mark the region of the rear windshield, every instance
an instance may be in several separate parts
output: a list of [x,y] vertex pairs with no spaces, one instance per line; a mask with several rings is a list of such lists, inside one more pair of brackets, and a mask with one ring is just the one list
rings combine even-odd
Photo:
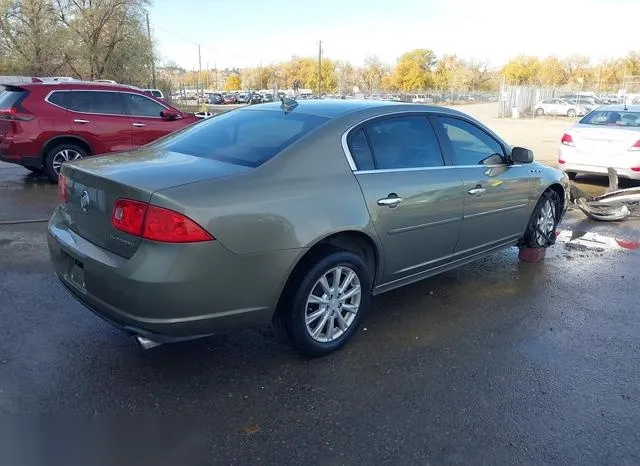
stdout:
[[601,110],[597,110],[590,113],[580,120],[580,124],[585,124],[607,126],[640,127],[640,112],[621,111]]
[[9,109],[15,105],[19,100],[22,97],[26,94],[25,90],[14,88],[8,88],[4,90],[0,86],[0,109],[4,110]]
[[328,120],[324,117],[291,112],[287,114],[277,111],[242,110],[228,112],[206,120],[163,140],[156,145],[158,149],[181,153],[251,167],[256,167],[272,158],[287,147]]

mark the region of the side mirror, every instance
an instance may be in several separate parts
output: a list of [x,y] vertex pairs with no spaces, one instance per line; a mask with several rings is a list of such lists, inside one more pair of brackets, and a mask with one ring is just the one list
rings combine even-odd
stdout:
[[168,120],[174,120],[178,118],[180,114],[176,111],[172,110],[163,110],[160,115],[163,119]]
[[524,164],[528,164],[534,162],[534,155],[532,151],[528,149],[520,147],[513,147],[511,154],[511,159],[513,163]]

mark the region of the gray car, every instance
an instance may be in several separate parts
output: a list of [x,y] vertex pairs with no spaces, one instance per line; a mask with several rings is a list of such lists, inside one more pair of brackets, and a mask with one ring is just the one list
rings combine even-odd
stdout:
[[235,328],[273,323],[304,354],[318,356],[340,348],[354,333],[375,295],[421,280],[514,245],[545,246],[553,243],[554,231],[568,204],[568,180],[561,171],[535,163],[530,150],[510,146],[479,121],[452,109],[379,101],[330,100],[297,102],[286,99],[281,103],[271,103],[227,112],[180,131],[130,153],[109,155],[63,164],[59,187],[60,202],[48,224],[48,243],[57,275],[69,291],[92,311],[137,337],[146,345],[196,338]]

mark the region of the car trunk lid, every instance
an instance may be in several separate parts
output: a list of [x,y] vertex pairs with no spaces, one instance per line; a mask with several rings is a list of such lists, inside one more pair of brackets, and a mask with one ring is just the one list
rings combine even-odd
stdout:
[[625,154],[640,138],[640,130],[636,127],[610,127],[599,125],[577,125],[571,132],[572,137],[577,151],[596,156],[612,156],[616,154]]
[[136,152],[95,157],[78,162],[64,164],[62,172],[66,186],[66,201],[61,203],[61,208],[65,221],[70,229],[89,241],[115,254],[128,258],[132,256],[140,244],[142,238],[128,234],[114,228],[111,223],[114,203],[121,197],[141,202],[148,203],[155,191],[186,184],[242,173],[250,169],[243,166],[171,152],[154,152],[147,148]]

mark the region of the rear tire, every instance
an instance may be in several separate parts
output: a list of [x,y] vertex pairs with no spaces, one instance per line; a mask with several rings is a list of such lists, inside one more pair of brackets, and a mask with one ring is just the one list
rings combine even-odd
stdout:
[[545,109],[539,108],[537,110],[536,108],[535,115],[538,116],[544,116],[545,113],[544,110]]
[[341,348],[356,331],[362,317],[370,308],[372,283],[371,274],[362,258],[358,255],[351,252],[331,248],[325,254],[307,265],[293,277],[278,314],[274,320],[276,328],[286,335],[295,348],[303,354],[310,357],[324,356]]
[[576,111],[573,109],[569,109],[567,112],[567,116],[570,118],[574,118],[576,115]]
[[575,180],[577,176],[577,173],[575,172],[566,172],[570,180]]
[[47,152],[44,162],[44,171],[48,179],[53,183],[57,183],[60,169],[64,162],[86,158],[88,155],[85,149],[75,144],[69,143],[64,143],[54,147]]
[[544,248],[550,246],[555,243],[555,231],[561,215],[561,199],[555,191],[551,190],[547,190],[543,194],[536,205],[526,229],[521,246],[532,248]]

